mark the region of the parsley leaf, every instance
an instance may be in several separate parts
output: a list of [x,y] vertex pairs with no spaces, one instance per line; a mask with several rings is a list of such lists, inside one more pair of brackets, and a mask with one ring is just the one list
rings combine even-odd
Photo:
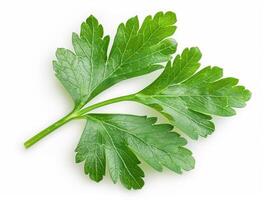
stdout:
[[163,72],[153,83],[139,93],[136,100],[155,109],[163,114],[174,125],[193,139],[197,139],[199,135],[203,137],[206,137],[214,131],[214,126],[210,115],[225,116],[230,116],[235,115],[234,107],[236,108],[245,107],[245,102],[250,99],[251,93],[242,86],[237,85],[238,80],[234,78],[222,78],[223,74],[223,70],[218,67],[206,67],[196,73],[200,65],[199,61],[201,57],[201,51],[197,48],[188,48],[183,51],[181,55],[177,55],[173,63],[174,64],[168,63]]
[[98,182],[102,179],[105,174],[106,166],[106,162],[109,169],[109,173],[115,184],[119,179],[124,186],[129,189],[133,188],[138,189],[142,187],[144,183],[143,179],[144,173],[138,165],[140,162],[137,157],[140,157],[155,169],[161,172],[164,166],[180,174],[182,170],[192,170],[194,166],[194,161],[190,151],[183,147],[187,143],[186,140],[176,133],[171,131],[173,127],[168,124],[155,124],[157,119],[131,115],[113,114],[91,114],[86,116],[87,123],[76,150],[76,162],[80,162],[85,161],[84,168],[85,173],[90,175],[90,178]]
[[[93,181],[100,182],[108,169],[108,171],[114,183],[121,182],[127,189],[140,189],[144,184],[144,173],[140,167],[141,159],[157,171],[167,168],[179,174],[194,168],[195,162],[191,152],[184,147],[188,142],[180,135],[183,133],[196,140],[199,136],[206,137],[214,131],[214,124],[212,120],[212,115],[221,116],[230,116],[235,115],[235,108],[243,108],[251,96],[251,92],[238,84],[238,80],[231,77],[223,79],[223,70],[218,67],[206,67],[200,70],[201,51],[197,48],[187,48],[171,62],[171,56],[176,50],[176,42],[170,38],[176,30],[175,24],[176,20],[175,14],[171,12],[158,12],[154,17],[148,16],[140,26],[137,16],[119,25],[112,47],[109,48],[109,36],[105,36],[102,25],[92,16],[82,23],[80,34],[73,33],[72,40],[74,51],[62,48],[56,50],[56,59],[53,63],[56,76],[74,100],[74,109],[68,114],[26,141],[24,145],[27,149],[58,128],[74,119],[85,119],[87,123],[76,149],[76,163],[84,162],[84,171]],[[130,78],[147,74],[161,68],[165,68],[160,76],[152,83],[138,93],[114,98],[86,106],[89,101],[103,91],[119,82]],[[122,101],[134,101],[148,106],[158,111],[168,119],[171,124],[156,124],[157,118],[122,114],[92,114],[91,110]],[[179,133],[173,132],[173,127],[177,128]]]
[[176,29],[174,25],[176,21],[176,17],[174,13],[170,12],[165,13],[159,12],[153,18],[150,16],[146,17],[142,25],[140,27],[138,17],[133,17],[124,24],[120,24],[118,28],[110,54],[107,57],[107,52],[109,41],[109,36],[104,36],[103,29],[95,17],[91,16],[81,25],[80,35],[73,33],[72,40],[75,52],[62,48],[58,49],[56,53],[57,61],[53,62],[55,72],[57,77],[72,96],[76,107],[80,108],[90,100],[104,90],[123,80],[149,73],[163,67],[160,63],[167,61],[171,58],[171,54],[175,53],[176,49],[176,42],[168,37],[172,35]]

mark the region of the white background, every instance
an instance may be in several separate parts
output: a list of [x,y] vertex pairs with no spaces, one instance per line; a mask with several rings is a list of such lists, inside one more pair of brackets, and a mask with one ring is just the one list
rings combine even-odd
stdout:
[[[265,45],[262,40],[266,35],[261,25],[266,22],[262,16],[265,11],[261,2],[253,0],[223,0],[219,1],[209,0],[100,0],[47,0],[43,1],[29,0],[0,0],[0,82],[1,108],[0,119],[1,123],[0,146],[0,199],[45,199],[49,198],[109,200],[152,199],[205,199],[253,199],[258,200],[263,199],[263,190],[266,190],[265,179],[265,130],[262,126],[265,110],[262,93],[265,76]],[[189,146],[194,153],[197,168],[180,176],[166,170],[162,173],[156,172],[150,168],[146,169],[145,185],[143,189],[138,191],[128,191],[118,184],[114,186],[108,176],[100,183],[94,183],[83,174],[82,165],[74,164],[74,150],[84,125],[84,121],[74,121],[64,126],[30,149],[25,150],[22,145],[25,140],[71,110],[72,106],[71,99],[54,76],[51,62],[54,58],[54,53],[57,47],[71,48],[71,32],[78,32],[81,22],[91,14],[95,15],[104,26],[105,32],[113,37],[118,23],[138,14],[141,21],[147,14],[153,14],[160,10],[177,12],[178,27],[175,37],[179,44],[178,53],[185,47],[198,46],[203,53],[202,65],[217,65],[223,67],[226,75],[238,77],[241,83],[252,91],[253,96],[246,108],[239,110],[236,116],[229,118],[215,118],[216,132],[207,139],[202,139],[197,142],[190,142]],[[158,76],[159,71],[149,75],[125,81],[111,88],[94,100],[97,101],[138,91]],[[143,106],[126,102],[106,107],[98,111],[143,114],[155,114]]]

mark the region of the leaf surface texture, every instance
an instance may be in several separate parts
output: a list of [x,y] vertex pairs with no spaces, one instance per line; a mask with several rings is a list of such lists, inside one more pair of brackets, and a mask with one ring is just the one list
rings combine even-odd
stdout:
[[89,175],[92,180],[98,181],[102,180],[106,170],[106,164],[110,175],[115,184],[119,180],[127,189],[138,189],[142,187],[144,183],[143,179],[144,173],[138,164],[140,164],[139,157],[155,169],[161,171],[165,167],[180,174],[183,170],[190,170],[194,168],[194,159],[191,152],[184,147],[186,140],[176,133],[172,131],[172,126],[168,124],[155,124],[157,118],[149,118],[140,116],[116,114],[91,114],[87,116],[87,123],[76,150],[76,162],[80,162],[84,161],[84,172]]
[[176,17],[174,13],[170,12],[163,13],[159,12],[154,17],[150,16],[146,17],[142,25],[139,25],[139,21],[137,17],[133,17],[126,22],[119,25],[114,41],[108,56],[109,36],[104,36],[103,26],[98,21],[95,17],[91,16],[82,24],[80,34],[73,33],[72,42],[74,48],[74,52],[63,48],[59,48],[56,53],[57,60],[53,62],[55,72],[57,77],[73,98],[76,107],[81,107],[94,97],[104,90],[121,81],[134,77],[143,75],[162,68],[161,63],[168,61],[176,50],[176,43],[173,39],[169,38],[174,33],[176,29],[175,25]]
[[188,48],[183,51],[181,55],[177,55],[172,65],[169,61],[163,72],[153,83],[143,90],[137,95],[136,101],[140,102],[155,109],[164,115],[174,125],[183,132],[192,138],[196,140],[199,136],[206,137],[214,131],[214,124],[211,120],[213,115],[220,116],[231,116],[236,114],[234,108],[240,108],[245,106],[245,102],[249,100],[251,93],[242,86],[236,85],[238,84],[238,80],[234,78],[223,78],[223,70],[218,67],[206,67],[198,71],[200,65],[201,51],[197,48]]

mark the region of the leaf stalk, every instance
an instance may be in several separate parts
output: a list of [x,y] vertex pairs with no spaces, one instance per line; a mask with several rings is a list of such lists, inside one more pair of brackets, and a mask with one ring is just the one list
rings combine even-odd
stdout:
[[135,98],[135,94],[131,94],[131,95],[122,96],[106,100],[92,105],[82,109],[76,110],[76,109],[71,112],[48,127],[38,133],[34,136],[29,139],[24,143],[24,147],[27,148],[31,147],[33,145],[51,133],[55,130],[72,120],[75,119],[79,119],[83,117],[83,116],[87,114],[91,111],[97,108],[103,107],[103,106],[119,102],[124,101],[130,101],[134,99]]

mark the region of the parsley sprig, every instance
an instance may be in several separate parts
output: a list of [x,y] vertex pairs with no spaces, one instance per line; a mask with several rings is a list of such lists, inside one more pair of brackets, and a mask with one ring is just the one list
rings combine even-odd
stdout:
[[[126,188],[140,189],[144,184],[144,173],[139,165],[141,159],[160,172],[165,167],[179,174],[194,168],[195,161],[190,150],[185,147],[187,140],[181,135],[185,135],[193,139],[210,135],[216,129],[211,116],[230,116],[235,115],[235,108],[244,107],[246,102],[250,99],[251,93],[243,86],[238,85],[238,79],[230,77],[223,79],[223,70],[219,67],[208,66],[200,69],[201,51],[195,47],[185,49],[171,61],[172,56],[176,51],[177,44],[174,39],[170,38],[176,30],[176,15],[172,12],[159,12],[153,17],[148,15],[140,26],[138,17],[134,17],[119,25],[112,47],[108,50],[110,37],[104,34],[103,28],[95,17],[91,16],[82,24],[80,34],[73,33],[72,40],[74,51],[62,48],[56,50],[56,59],[53,63],[56,76],[71,96],[74,102],[74,109],[67,115],[25,142],[24,146],[28,148],[58,128],[70,121],[76,119],[86,120],[86,125],[76,149],[76,163],[84,162],[84,171],[93,181],[100,182],[108,169],[114,183],[120,181]],[[163,72],[155,81],[142,90],[134,94],[113,98],[90,106],[86,106],[88,102],[103,91],[121,81],[146,74],[163,68]],[[94,109],[122,101],[134,101],[156,110],[168,120],[169,124],[159,124],[156,117],[152,117],[121,114],[99,114],[91,113]]]

